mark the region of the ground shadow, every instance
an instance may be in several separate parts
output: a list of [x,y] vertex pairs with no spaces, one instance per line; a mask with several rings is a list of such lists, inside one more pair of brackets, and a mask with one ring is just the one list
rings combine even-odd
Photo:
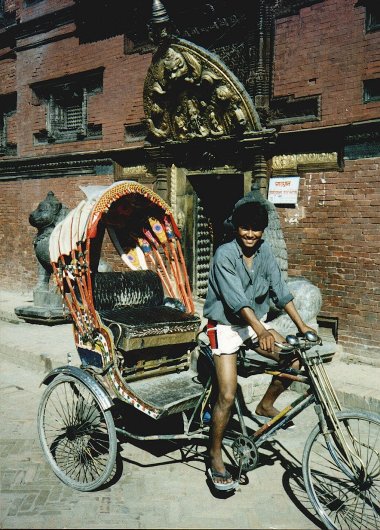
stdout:
[[[212,495],[217,498],[227,498],[235,493],[229,492],[216,491],[210,479],[207,474],[208,462],[207,440],[202,441],[186,440],[175,440],[174,435],[183,433],[184,424],[182,414],[175,414],[159,420],[155,420],[133,407],[124,402],[115,400],[114,413],[115,426],[126,430],[130,433],[139,437],[150,436],[158,436],[156,440],[135,439],[119,433],[118,435],[120,446],[128,443],[157,457],[165,456],[166,460],[147,464],[123,455],[119,457],[117,464],[119,468],[106,487],[108,487],[117,481],[120,477],[123,464],[127,463],[141,467],[150,468],[175,464],[183,464],[190,465],[200,463],[204,465],[205,479]],[[302,464],[277,440],[273,439],[262,444],[258,451],[258,461],[256,467],[273,466],[278,461],[284,470],[282,481],[285,492],[296,507],[318,528],[325,528],[319,519],[312,513],[313,508],[306,491],[302,474]],[[242,487],[250,483],[249,475],[255,471],[241,472],[239,476],[239,468],[230,447],[224,447],[226,467],[235,479],[239,477]],[[247,436],[251,436],[263,423],[247,408],[240,386],[238,394],[242,415],[251,420],[252,426],[247,426]],[[242,430],[235,414],[230,421],[227,432],[227,436],[232,439]],[[173,439],[159,439],[160,436],[168,436],[169,432]],[[194,466],[199,471],[204,472],[198,467]]]

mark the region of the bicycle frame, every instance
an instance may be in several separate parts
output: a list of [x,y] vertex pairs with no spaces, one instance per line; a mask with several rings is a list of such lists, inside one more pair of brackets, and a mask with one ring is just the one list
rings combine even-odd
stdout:
[[[265,369],[263,373],[289,380],[308,384],[309,388],[305,395],[301,396],[281,410],[277,416],[267,422],[254,432],[252,439],[258,448],[279,429],[283,427],[301,412],[310,405],[315,403],[315,410],[330,453],[336,464],[351,480],[360,476],[364,481],[366,477],[365,465],[357,453],[352,450],[341,429],[336,413],[343,410],[323,364],[323,360],[318,350],[314,347],[312,351],[300,347],[296,350],[304,366],[306,375],[297,370],[277,370]],[[356,440],[349,428],[347,429],[353,447]]]
[[[209,440],[209,426],[204,424],[203,419],[203,412],[209,401],[213,386],[213,375],[210,375],[205,386],[203,391],[189,417],[183,411],[182,416],[184,423],[184,433],[180,434],[165,434],[141,436],[135,434],[118,427],[115,429],[119,433],[140,441],[157,440]],[[279,429],[283,427],[296,416],[316,401],[315,394],[306,392],[284,408],[278,415],[263,425],[252,434],[252,440],[258,448]],[[296,382],[310,384],[309,378],[304,375],[301,371],[284,368],[283,370],[277,369],[265,368],[265,370],[259,370],[256,374],[263,373]],[[239,397],[235,396],[235,407],[239,422],[242,436],[249,436],[248,431],[242,410],[242,404]],[[235,436],[227,431],[223,442],[225,446],[232,447],[235,440]],[[193,430],[191,429],[194,424],[199,426]],[[208,354],[200,353],[205,355],[209,359]],[[211,363],[213,370],[213,363]]]
[[[294,382],[299,382],[308,385],[308,389],[299,397],[280,411],[278,415],[266,422],[250,436],[257,449],[262,445],[280,429],[284,427],[294,418],[313,403],[321,426],[321,431],[325,437],[327,446],[337,466],[351,479],[361,476],[362,480],[366,478],[365,466],[358,454],[351,449],[341,429],[336,413],[342,411],[339,400],[323,365],[323,360],[318,350],[314,347],[311,352],[307,350],[305,343],[304,348],[300,347],[295,349],[304,367],[304,371],[289,368],[277,369],[265,368],[256,372],[274,376]],[[241,410],[239,399],[235,397],[235,406],[239,421],[242,434],[248,436],[247,428]],[[347,428],[353,447],[356,440],[349,428]],[[224,443],[230,446],[229,439],[225,439]]]
[[[365,465],[359,456],[349,445],[341,429],[336,413],[342,411],[341,405],[325,369],[320,353],[317,349],[316,351],[300,351],[300,353],[303,363],[307,368],[310,381],[317,399],[317,403],[316,412],[318,416],[321,429],[326,441],[330,453],[338,467],[351,479],[361,476],[364,481],[366,477]],[[355,438],[347,426],[347,431],[351,439],[352,447],[354,447]]]

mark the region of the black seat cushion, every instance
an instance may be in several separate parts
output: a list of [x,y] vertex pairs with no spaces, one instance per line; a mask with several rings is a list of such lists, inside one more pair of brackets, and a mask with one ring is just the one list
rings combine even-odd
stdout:
[[162,284],[160,278],[154,271],[146,270],[138,270],[140,271],[94,273],[92,278],[94,305],[97,310],[111,310],[122,307],[131,306],[148,307],[155,306],[159,306],[163,304],[164,294]]
[[167,306],[149,307],[127,307],[111,310],[101,310],[100,314],[105,323],[116,322],[122,326],[124,336],[133,337],[140,337],[152,335],[158,335],[175,333],[180,332],[197,331],[201,320],[195,316]]

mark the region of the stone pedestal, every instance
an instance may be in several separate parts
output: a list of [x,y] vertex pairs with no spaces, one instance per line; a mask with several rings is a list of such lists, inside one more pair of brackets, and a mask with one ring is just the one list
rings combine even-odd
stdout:
[[71,323],[72,321],[71,317],[67,310],[64,313],[61,295],[52,290],[42,288],[40,289],[36,288],[33,293],[33,305],[28,306],[16,307],[14,311],[17,316],[27,322],[48,325],[53,325],[67,323]]

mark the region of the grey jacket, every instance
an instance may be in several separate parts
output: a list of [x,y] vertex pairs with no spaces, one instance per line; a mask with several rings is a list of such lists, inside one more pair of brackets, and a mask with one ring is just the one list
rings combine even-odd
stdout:
[[231,325],[229,324],[245,325],[245,321],[238,314],[242,308],[249,307],[254,311],[257,318],[261,319],[270,309],[270,297],[278,308],[283,308],[293,297],[282,277],[281,271],[269,243],[262,240],[253,260],[253,270],[249,270],[243,258],[242,250],[236,240],[222,245],[216,251],[211,266],[208,284],[208,289],[203,312],[204,316],[221,324]]

